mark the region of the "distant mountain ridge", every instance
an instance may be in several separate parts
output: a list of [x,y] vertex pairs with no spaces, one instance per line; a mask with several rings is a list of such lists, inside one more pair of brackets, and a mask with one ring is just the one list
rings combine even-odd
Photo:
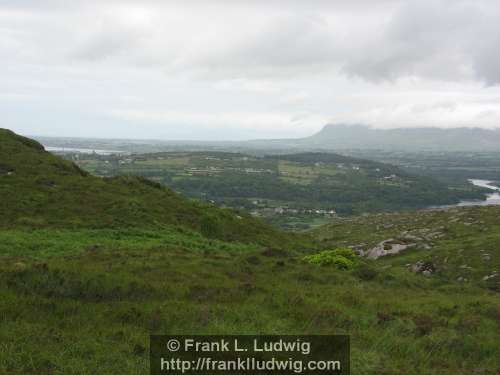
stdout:
[[46,146],[65,148],[86,148],[122,151],[132,153],[146,153],[181,150],[186,151],[226,151],[233,152],[238,151],[246,153],[256,150],[261,150],[291,153],[307,151],[337,151],[352,149],[374,150],[425,151],[477,151],[500,152],[500,128],[495,130],[471,127],[443,128],[431,127],[380,129],[361,124],[327,124],[318,133],[302,138],[260,139],[244,141],[234,141],[146,140],[69,138],[47,137],[34,137]]
[[326,126],[319,132],[309,137],[301,139],[299,142],[302,146],[335,149],[361,148],[366,149],[403,150],[422,151],[426,150],[467,151],[500,151],[500,129],[491,130],[480,128],[409,128],[379,129],[361,125],[332,124]]

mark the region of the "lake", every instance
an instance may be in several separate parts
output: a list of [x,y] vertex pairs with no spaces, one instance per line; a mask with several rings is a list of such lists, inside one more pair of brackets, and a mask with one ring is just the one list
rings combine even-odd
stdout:
[[129,154],[128,152],[113,150],[107,150],[95,149],[83,148],[61,147],[54,147],[46,146],[45,149],[50,152],[59,153],[74,153],[93,154],[93,153],[101,155],[122,154]]
[[427,209],[446,209],[456,207],[479,206],[500,205],[500,188],[492,185],[493,182],[488,180],[474,179],[469,179],[469,182],[476,186],[492,190],[492,193],[488,194],[487,195],[485,200],[466,200],[462,201],[457,204],[449,205],[431,206]]
[[478,201],[479,200],[467,201],[463,201],[453,206],[477,206],[496,205],[500,205],[500,188],[496,187],[497,186],[492,185],[492,181],[487,180],[473,179],[468,179],[472,184],[476,186],[486,188],[492,190],[492,193],[488,194],[486,200]]

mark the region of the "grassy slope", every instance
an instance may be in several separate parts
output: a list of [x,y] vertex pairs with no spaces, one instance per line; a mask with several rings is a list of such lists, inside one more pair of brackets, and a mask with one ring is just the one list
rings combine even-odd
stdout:
[[456,281],[461,277],[469,282],[500,292],[500,275],[485,282],[483,278],[500,271],[500,206],[477,207],[443,210],[423,211],[407,213],[370,215],[337,221],[315,231],[314,235],[325,247],[344,246],[353,246],[367,251],[381,241],[388,239],[399,239],[403,243],[416,243],[417,246],[410,248],[397,256],[381,257],[377,262],[394,268],[403,269],[419,260],[432,262],[436,268],[434,278],[447,283]]
[[[35,235],[22,231],[3,232],[1,243],[7,236],[11,245],[3,245],[0,267],[0,373],[45,374],[121,373],[130,374],[148,373],[148,333],[267,334],[303,333],[316,334],[348,333],[352,335],[353,374],[458,374],[496,374],[500,368],[500,350],[498,346],[500,319],[500,303],[497,294],[474,282],[460,283],[435,277],[427,278],[411,273],[398,264],[388,269],[386,261],[374,264],[377,274],[369,281],[355,270],[351,272],[306,264],[299,258],[285,253],[265,251],[257,247],[230,244],[179,234],[151,239],[148,233],[143,234],[149,240],[141,245],[141,232],[123,233],[117,239],[115,231],[47,231]],[[37,246],[49,250],[36,254]],[[11,244],[19,244],[13,252]]]
[[10,131],[0,129],[0,194],[3,198],[0,203],[0,228],[16,228],[20,226],[40,228],[111,228],[138,227],[143,228],[176,226],[202,232],[211,237],[229,241],[254,242],[267,245],[292,244],[290,237],[249,216],[188,200],[166,188],[143,179],[133,177],[107,178],[100,178],[88,175],[73,164],[44,151],[42,146],[36,142],[16,135]]
[[[15,374],[136,374],[148,373],[148,333],[348,333],[352,335],[353,374],[496,374],[500,371],[499,350],[500,304],[494,283],[483,283],[482,276],[498,268],[499,208],[487,208],[413,214],[374,215],[333,224],[314,233],[321,246],[372,244],[407,230],[437,228],[444,235],[433,239],[431,250],[413,250],[400,256],[380,260],[370,265],[377,271],[368,278],[357,269],[351,272],[306,264],[293,252],[265,249],[260,245],[225,242],[201,236],[198,225],[175,220],[175,211],[160,224],[149,218],[162,216],[146,212],[144,218],[128,207],[137,190],[147,194],[153,191],[168,202],[169,197],[187,212],[204,213],[203,209],[167,191],[152,187],[134,179],[133,188],[118,185],[120,180],[105,180],[75,175],[73,166],[43,152],[34,144],[33,150],[14,166],[14,174],[0,176],[2,195],[17,198],[16,204],[3,201],[0,238],[0,373]],[[57,170],[70,170],[70,175],[53,173],[61,198],[51,200],[60,209],[31,215],[34,205],[51,195],[23,172],[38,176],[41,169],[48,170],[47,161]],[[438,272],[429,279],[409,272],[404,265],[429,256],[436,264]],[[7,152],[3,141],[0,171],[7,171],[21,155],[17,149],[25,148],[22,137]],[[96,199],[104,191],[124,213],[115,218],[105,202]],[[68,188],[91,199],[78,212],[81,202],[64,197]],[[29,231],[24,218],[34,218],[40,229]],[[467,282],[457,282],[458,272],[471,272]],[[96,186],[89,181],[97,181],[99,189],[88,193],[81,187]],[[479,257],[479,250],[486,250],[491,257],[488,262]],[[45,161],[37,168],[29,165],[40,157]],[[114,198],[110,188],[119,188],[119,198]],[[64,213],[71,224],[56,219]],[[287,247],[277,234],[276,239],[282,249]],[[138,218],[140,224],[136,229],[129,225]],[[141,196],[138,202],[140,206],[149,198]],[[444,264],[445,254],[454,261]],[[464,263],[474,268],[459,268]]]

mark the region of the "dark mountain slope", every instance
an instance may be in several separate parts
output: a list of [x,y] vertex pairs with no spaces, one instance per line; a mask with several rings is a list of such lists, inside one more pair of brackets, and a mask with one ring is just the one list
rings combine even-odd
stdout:
[[335,149],[346,149],[350,148],[369,149],[402,150],[437,150],[458,151],[462,150],[475,151],[500,151],[500,131],[477,128],[452,128],[448,129],[434,128],[409,128],[387,129],[376,129],[361,125],[327,125],[317,134],[299,141],[302,146]]
[[187,229],[198,231],[208,237],[225,240],[264,244],[287,243],[293,240],[290,236],[277,231],[258,220],[242,214],[238,216],[234,211],[221,209],[186,199],[166,188],[142,178],[130,177],[102,178],[91,176],[72,163],[46,152],[40,144],[30,139],[19,136],[8,130],[0,129],[0,219],[0,228],[7,228],[23,226],[42,228],[46,227],[69,228],[111,228],[176,226]]

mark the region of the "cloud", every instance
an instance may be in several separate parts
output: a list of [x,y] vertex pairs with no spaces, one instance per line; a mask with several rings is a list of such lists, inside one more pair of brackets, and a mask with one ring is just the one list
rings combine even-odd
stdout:
[[480,38],[490,38],[490,34],[482,35],[483,30],[482,21],[494,22],[489,20],[481,7],[475,6],[473,2],[463,1],[422,0],[418,2],[406,2],[396,10],[380,33],[376,33],[374,38],[367,38],[355,48],[362,54],[354,54],[345,63],[344,70],[350,74],[357,75],[368,80],[395,79],[411,76],[430,79],[451,80],[471,79],[472,72],[477,76],[483,75],[474,64],[474,56],[478,53],[472,49],[474,41]]
[[[58,59],[73,58],[98,62],[114,58],[116,64],[130,64],[149,68],[155,66],[172,73],[187,72],[199,74],[217,79],[241,79],[269,77],[289,77],[337,71],[371,81],[392,80],[407,77],[447,80],[476,79],[492,84],[500,83],[499,54],[494,50],[500,40],[500,28],[497,19],[500,14],[500,5],[486,0],[457,0],[382,1],[373,6],[373,2],[358,0],[349,5],[338,1],[312,1],[316,6],[304,7],[301,2],[290,1],[285,8],[275,1],[202,2],[198,1],[174,2],[147,1],[143,2],[81,2],[79,6],[65,6],[56,1],[46,3],[58,10],[55,15],[44,11],[32,1],[21,1],[23,8],[13,2],[4,2],[3,12],[45,17],[47,23],[55,23],[66,32],[56,35],[42,29],[43,21],[36,23],[37,35],[22,39],[23,45],[37,44],[52,50]],[[53,38],[69,49],[68,53],[57,56],[61,51],[54,47]],[[7,30],[20,30],[18,26]]]
[[[50,133],[56,123],[71,127],[91,119],[88,133],[109,134],[117,129],[105,121],[124,121],[123,133],[141,123],[152,134],[172,134],[161,130],[163,126],[170,130],[178,123],[191,130],[192,138],[211,136],[213,129],[225,128],[218,136],[226,137],[306,135],[318,129],[327,121],[364,122],[381,127],[415,125],[451,126],[468,123],[480,126],[500,126],[498,111],[500,92],[500,23],[500,3],[487,0],[337,0],[266,0],[222,0],[122,1],[0,0],[0,110],[9,110],[9,125],[25,129],[40,127]],[[24,105],[12,106],[13,101]]]
[[259,93],[264,94],[275,94],[280,92],[279,86],[270,81],[262,80],[248,79],[241,78],[237,79],[234,79],[218,81],[212,86],[217,90],[236,92],[240,91],[247,92]]
[[77,43],[72,56],[95,60],[117,57],[118,63],[160,67],[171,74],[186,72],[216,79],[285,78],[336,71],[371,81],[392,80],[408,77],[449,81],[477,79],[489,84],[499,84],[498,53],[494,50],[500,39],[500,28],[496,20],[500,13],[500,6],[488,1],[421,0],[417,1],[383,1],[373,8],[373,2],[358,1],[348,6],[342,2],[315,1],[316,7],[305,8],[298,2],[289,2],[287,7],[279,7],[277,2],[250,2],[246,1],[205,3],[195,1],[180,3],[147,2],[141,6],[132,6],[126,2],[102,8],[96,4],[89,9],[97,9],[101,25],[89,21],[93,27],[88,30],[87,43]]
[[189,137],[189,129],[186,133],[178,129],[188,129],[194,125],[201,131],[212,133],[208,138],[212,140],[219,139],[220,135],[228,132],[233,132],[236,126],[240,135],[244,134],[247,138],[258,138],[263,131],[270,137],[286,134],[290,137],[298,137],[303,135],[302,131],[297,131],[297,126],[315,126],[319,123],[325,123],[329,120],[325,117],[303,114],[299,116],[291,116],[287,113],[273,112],[233,112],[229,111],[196,113],[171,110],[157,111],[147,111],[123,109],[110,111],[109,116],[134,124],[147,124],[161,127],[164,132],[170,132],[170,139],[175,138]]

